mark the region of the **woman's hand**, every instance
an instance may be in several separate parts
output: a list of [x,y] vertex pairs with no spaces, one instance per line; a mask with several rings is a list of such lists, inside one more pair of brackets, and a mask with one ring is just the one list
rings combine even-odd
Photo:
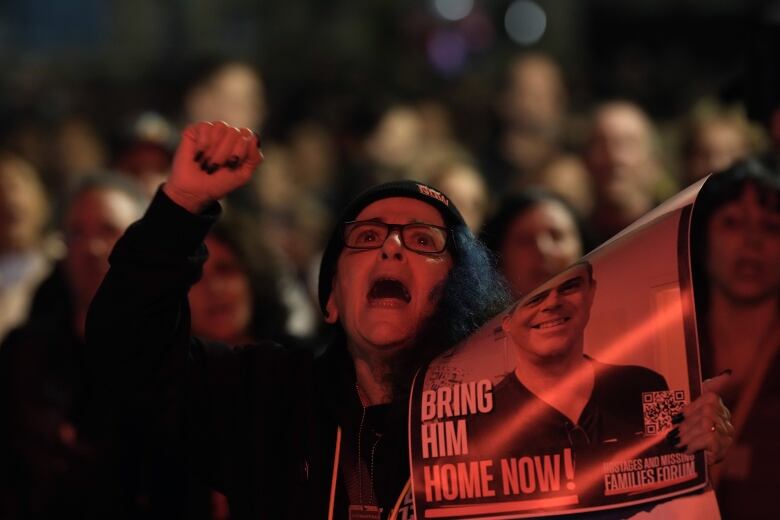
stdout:
[[184,131],[173,161],[172,172],[169,179],[163,186],[163,191],[176,203],[193,213],[198,213],[211,203],[221,198],[249,181],[253,172],[262,160],[257,135],[247,128],[238,129],[223,122],[200,122],[188,126]]
[[[728,380],[729,375],[721,375],[703,382],[703,394],[684,408],[682,412],[682,421],[668,436],[670,441],[678,440],[675,445],[685,453],[692,454],[703,449],[710,464],[718,463],[724,459],[729,448],[733,441],[734,428],[731,422],[731,415],[718,394],[720,390]],[[676,429],[678,435],[673,435]]]

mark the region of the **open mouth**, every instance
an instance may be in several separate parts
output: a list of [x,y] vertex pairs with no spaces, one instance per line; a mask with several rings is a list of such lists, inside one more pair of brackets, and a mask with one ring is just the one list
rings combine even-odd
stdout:
[[368,294],[369,301],[374,302],[391,302],[407,304],[411,301],[411,297],[405,285],[398,280],[384,278],[375,280]]
[[549,320],[533,325],[532,324],[532,328],[539,329],[546,329],[556,327],[562,325],[572,318],[568,317],[556,318],[558,319]]

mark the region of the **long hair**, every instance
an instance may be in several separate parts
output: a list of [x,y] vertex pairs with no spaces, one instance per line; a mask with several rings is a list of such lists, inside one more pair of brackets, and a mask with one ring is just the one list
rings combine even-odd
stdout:
[[509,286],[503,276],[497,270],[492,256],[483,244],[477,240],[465,226],[459,226],[451,231],[452,244],[451,253],[455,264],[434,296],[439,299],[434,311],[419,330],[413,347],[403,351],[395,361],[391,374],[394,399],[401,399],[408,395],[412,380],[417,370],[439,354],[463,340],[508,306],[511,301]]
[[[710,245],[708,226],[715,212],[723,206],[740,198],[749,186],[755,187],[761,206],[775,212],[780,212],[780,178],[756,160],[749,159],[738,162],[731,167],[710,177],[701,189],[694,207],[691,226],[691,257],[694,297],[699,334],[703,346],[709,347],[709,329],[708,325],[710,296],[710,280],[707,265],[707,257]],[[711,360],[707,359],[708,347],[701,350],[705,355],[703,361],[705,375]]]

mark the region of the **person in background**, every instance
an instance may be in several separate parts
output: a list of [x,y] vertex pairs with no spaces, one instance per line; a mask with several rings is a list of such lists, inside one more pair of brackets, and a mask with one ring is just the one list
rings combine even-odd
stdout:
[[481,235],[483,241],[496,257],[499,269],[509,282],[514,298],[520,298],[582,257],[590,248],[589,236],[580,218],[567,202],[557,195],[541,190],[529,190],[505,197],[494,216],[487,221]]
[[[272,252],[256,232],[256,224],[242,215],[235,214],[217,222],[204,242],[209,251],[209,257],[204,265],[201,278],[191,289],[189,295],[193,332],[202,338],[232,345],[246,345],[266,338],[287,344],[296,344],[296,338],[289,333],[288,312],[281,299],[279,283],[281,276]],[[229,507],[226,497],[216,490],[211,490],[211,502],[214,520],[229,519]]]
[[421,132],[423,140],[427,145],[440,146],[456,141],[453,119],[451,109],[443,99],[434,96],[430,97],[423,96],[416,101],[415,107],[419,117],[421,125]]
[[570,150],[571,146],[572,121],[568,112],[568,92],[561,67],[551,56],[536,52],[528,52],[515,57],[507,67],[505,82],[497,108],[500,130],[496,142],[499,149],[493,152],[495,156],[483,170],[488,175],[497,176],[501,179],[491,179],[492,186],[502,190],[519,191],[530,188],[540,188],[557,193],[571,203],[584,216],[589,215],[593,205],[593,195],[590,177],[581,158]]
[[175,138],[173,126],[166,118],[155,112],[148,111],[140,114],[134,118],[123,133],[124,137],[117,151],[113,164],[117,172],[127,175],[139,183],[144,192],[151,198],[171,172],[171,162],[173,158],[171,147],[171,141]]
[[316,270],[330,224],[334,218],[325,206],[306,189],[302,189],[294,170],[295,164],[290,148],[282,144],[272,143],[265,147],[264,160],[249,185],[260,203],[257,212],[257,226],[252,232],[261,233],[268,247],[272,249],[281,272],[278,284],[281,289],[281,296],[288,312],[287,331],[298,341],[304,343],[317,343],[317,335],[321,332],[316,300]]
[[216,224],[205,240],[210,256],[204,265],[202,277],[192,288],[189,295],[193,332],[202,338],[237,345],[247,344],[266,338],[281,342],[287,340],[287,311],[281,301],[277,281],[279,277],[273,253],[255,232],[256,225],[241,215],[232,215]]
[[312,199],[321,204],[329,211],[333,211],[343,204],[342,196],[343,184],[339,165],[337,137],[332,133],[326,124],[313,118],[309,118],[298,122],[290,128],[286,142],[289,151],[290,169],[289,174],[299,193],[299,197]]
[[562,153],[562,144],[567,108],[568,94],[560,65],[549,56],[541,53],[525,53],[513,59],[507,67],[504,87],[499,100],[498,112],[502,127],[500,139],[500,154],[511,172],[507,184],[515,187],[531,178],[535,178],[544,166]]
[[637,105],[628,101],[612,100],[598,105],[592,115],[589,134],[584,155],[586,164],[593,181],[595,197],[595,206],[589,220],[599,243],[609,238],[643,215],[676,190],[662,169],[654,126],[647,114]]
[[774,476],[780,460],[777,454],[775,427],[780,421],[780,272],[780,179],[755,160],[744,160],[711,177],[703,187],[694,207],[692,230],[692,254],[694,289],[704,378],[727,371],[733,372],[728,386],[724,388],[723,399],[733,411],[735,434],[734,448],[716,475],[718,497],[724,519],[773,518],[780,516],[780,503],[770,499],[776,488]]
[[49,202],[43,185],[36,171],[27,161],[7,151],[0,151],[0,341],[16,326],[26,320],[32,297],[38,285],[50,272],[57,252],[47,232],[50,215]]
[[436,148],[421,156],[409,169],[408,178],[421,180],[447,195],[459,208],[469,228],[476,234],[481,228],[489,208],[488,191],[486,183],[475,162],[465,150],[454,145]]
[[131,182],[118,177],[86,177],[70,197],[64,220],[64,231],[67,255],[36,293],[30,319],[8,335],[0,349],[0,417],[7,440],[1,447],[5,463],[0,470],[8,476],[3,499],[10,518],[50,518],[54,517],[95,518],[122,517],[137,497],[123,497],[123,489],[109,468],[112,452],[102,444],[98,417],[91,413],[94,397],[86,376],[84,330],[87,309],[108,267],[108,256],[114,244],[130,223],[142,214],[147,201]]
[[50,166],[54,171],[55,176],[50,191],[60,200],[67,200],[68,196],[83,179],[105,170],[108,166],[110,153],[108,144],[97,124],[91,117],[83,114],[71,114],[61,120],[57,126],[51,140],[53,145]]
[[242,60],[211,58],[203,60],[192,67],[188,83],[184,90],[183,110],[185,123],[202,120],[220,120],[232,125],[247,127],[259,132],[262,128],[266,119],[265,85],[261,74],[253,64]]
[[706,107],[692,116],[683,139],[683,161],[684,165],[683,180],[686,186],[712,173],[722,171],[730,167],[737,161],[763,151],[762,143],[764,139],[760,129],[749,122],[742,111],[717,107]]
[[387,105],[379,115],[375,125],[366,136],[363,145],[364,156],[372,173],[369,183],[386,182],[402,179],[405,171],[410,167],[423,151],[422,132],[423,128],[420,116],[413,104],[398,101]]
[[593,183],[584,162],[580,157],[573,154],[567,154],[555,158],[545,165],[536,178],[530,179],[525,184],[526,188],[545,190],[557,194],[572,206],[583,218],[587,219],[593,211],[594,203]]

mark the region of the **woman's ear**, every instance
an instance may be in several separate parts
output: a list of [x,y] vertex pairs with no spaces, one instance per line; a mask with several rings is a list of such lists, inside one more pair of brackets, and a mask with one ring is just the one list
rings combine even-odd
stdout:
[[508,334],[510,330],[511,313],[505,315],[502,320],[501,326],[504,332]]
[[338,321],[339,315],[333,292],[330,293],[326,306],[324,320],[329,324],[334,324]]

